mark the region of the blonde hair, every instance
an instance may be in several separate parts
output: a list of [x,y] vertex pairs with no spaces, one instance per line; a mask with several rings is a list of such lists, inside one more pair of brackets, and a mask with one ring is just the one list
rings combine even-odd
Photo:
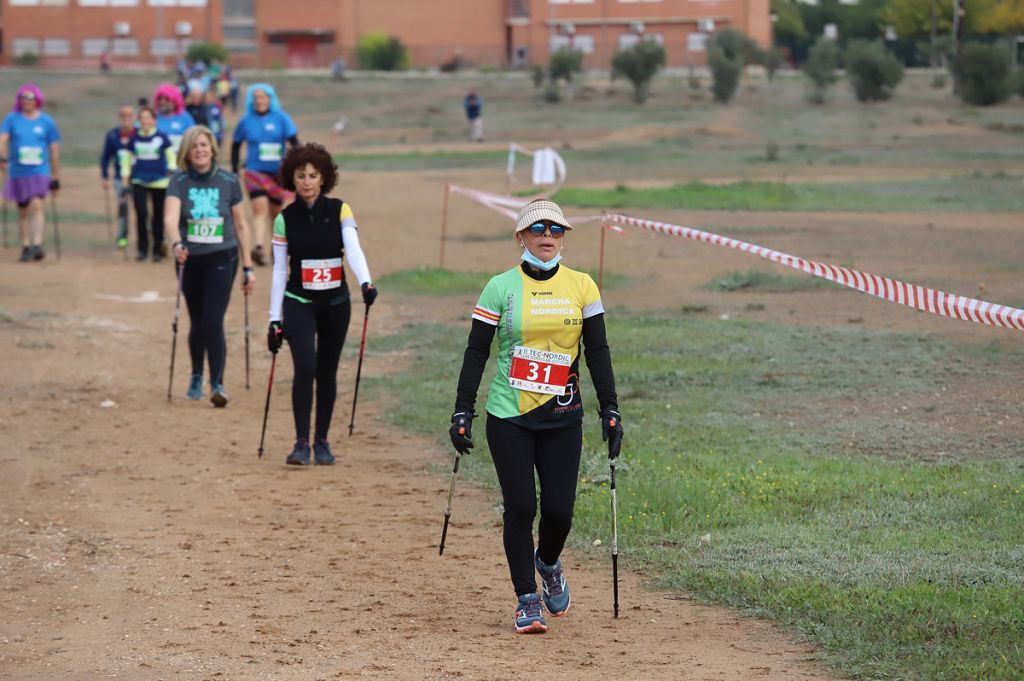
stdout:
[[206,135],[210,143],[212,151],[212,165],[216,166],[219,153],[219,149],[214,134],[208,127],[201,125],[196,125],[187,129],[182,138],[177,157],[177,165],[179,169],[186,169],[192,167],[189,157],[193,146],[200,135]]

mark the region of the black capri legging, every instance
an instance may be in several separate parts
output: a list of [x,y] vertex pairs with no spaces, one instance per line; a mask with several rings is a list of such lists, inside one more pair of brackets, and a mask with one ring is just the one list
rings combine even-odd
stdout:
[[149,219],[147,197],[152,197],[152,204],[153,210],[151,224],[153,240],[153,252],[158,253],[164,241],[164,231],[163,218],[166,189],[162,188],[148,188],[138,184],[132,184],[133,201],[136,213],[137,223],[138,252],[143,253],[149,253],[149,230],[147,226]]
[[571,528],[582,447],[582,428],[580,424],[553,430],[530,430],[487,414],[486,435],[503,495],[503,541],[511,577],[517,596],[537,592],[535,573],[532,528],[537,508],[534,469],[540,482],[540,514],[537,554],[543,563],[550,565],[558,560]]
[[204,355],[208,356],[211,385],[222,385],[226,356],[226,344],[224,330],[224,318],[230,299],[231,291],[238,264],[238,248],[230,248],[204,255],[192,255],[187,259],[182,276],[182,288],[191,321],[188,340],[194,374],[202,374]]
[[316,418],[315,439],[326,441],[337,393],[337,370],[351,315],[351,303],[349,299],[333,305],[319,302],[304,303],[286,296],[283,305],[284,338],[288,341],[294,365],[294,377],[292,389],[292,404],[297,440],[309,438],[314,378],[316,385]]

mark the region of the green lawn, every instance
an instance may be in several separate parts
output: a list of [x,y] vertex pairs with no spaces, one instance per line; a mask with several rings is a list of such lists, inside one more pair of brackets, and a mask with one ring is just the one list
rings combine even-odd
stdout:
[[[1024,548],[1020,536],[1024,489],[1020,442],[963,429],[947,433],[935,415],[950,404],[937,397],[955,380],[997,380],[1006,366],[1020,363],[1024,351],[949,345],[923,336],[853,329],[813,329],[659,316],[627,318],[612,310],[609,326],[626,435],[619,481],[620,542],[623,566],[648,574],[659,588],[678,589],[778,620],[814,641],[838,673],[861,679],[1015,679],[1024,665]],[[444,437],[468,324],[456,327],[416,325],[375,345],[375,352],[404,351],[414,357],[408,370],[369,382],[377,394],[417,394],[417,400],[391,401],[386,412],[395,423],[436,439],[440,466],[450,448]],[[589,403],[573,545],[601,560],[609,537],[608,464]],[[467,463],[467,476],[491,488],[495,485],[479,421],[476,448]],[[1008,415],[1020,419],[1021,405],[1006,405]],[[481,410],[491,373],[484,379],[477,411]],[[427,384],[443,390],[421,391]]]

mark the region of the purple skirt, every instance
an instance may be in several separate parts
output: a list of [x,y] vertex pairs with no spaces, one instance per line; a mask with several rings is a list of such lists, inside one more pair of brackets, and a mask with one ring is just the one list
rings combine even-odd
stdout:
[[14,201],[20,204],[26,203],[32,198],[38,197],[44,198],[48,195],[50,179],[49,175],[34,175],[20,178],[9,178],[4,187],[4,198],[9,201]]

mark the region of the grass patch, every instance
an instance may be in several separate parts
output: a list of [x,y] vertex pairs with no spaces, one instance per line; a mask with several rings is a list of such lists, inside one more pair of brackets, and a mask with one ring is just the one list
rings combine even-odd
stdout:
[[[1018,535],[1024,495],[1020,440],[1011,431],[987,441],[988,432],[946,431],[927,401],[959,378],[994,380],[1024,356],[1017,348],[956,347],[926,337],[858,329],[810,329],[696,318],[624,317],[612,310],[608,321],[614,355],[627,435],[619,479],[620,544],[625,565],[652,576],[661,588],[689,590],[703,600],[720,602],[778,620],[818,643],[827,661],[842,674],[858,678],[948,679],[1015,678],[1024,666],[1024,552]],[[393,400],[385,414],[399,425],[434,437],[440,465],[449,459],[445,431],[468,326],[415,325],[381,341],[378,350],[400,352],[412,359],[408,370],[368,382],[377,395],[418,395],[417,400]],[[572,543],[606,560],[605,550],[590,547],[594,538],[609,542],[607,462],[594,420],[586,417],[583,460]],[[479,419],[474,454],[463,460],[470,478],[495,486]],[[857,445],[874,431],[880,456],[866,455]],[[495,363],[490,361],[477,406],[481,413]],[[923,460],[937,447],[949,454],[941,464]],[[991,458],[973,458],[980,444]],[[1019,420],[1021,408],[1010,405],[1011,417]],[[908,411],[891,405],[924,404]],[[442,389],[423,392],[428,383]]]
[[468,168],[500,168],[507,159],[507,151],[485,151],[457,151],[413,152],[365,154],[352,153],[335,155],[334,158],[341,170],[348,172],[383,171],[411,171]]
[[702,286],[706,289],[721,292],[749,291],[770,292],[791,292],[818,289],[832,285],[828,280],[811,276],[790,276],[764,272],[757,270],[747,270],[745,271],[731,271],[726,276],[713,279]]
[[30,349],[34,350],[43,349],[53,349],[56,347],[47,341],[19,341],[16,346],[23,349]]
[[397,271],[382,276],[377,283],[386,290],[401,294],[424,295],[437,295],[478,294],[484,287],[492,275],[488,273],[474,272],[458,272],[446,269],[433,267],[423,267],[415,269]]
[[1019,178],[973,176],[932,180],[849,183],[809,183],[745,182],[717,185],[694,182],[667,187],[631,188],[621,185],[612,189],[562,188],[553,199],[565,205],[585,207],[625,209],[629,208],[662,209],[718,210],[895,212],[928,211],[1018,212],[1024,209]]

